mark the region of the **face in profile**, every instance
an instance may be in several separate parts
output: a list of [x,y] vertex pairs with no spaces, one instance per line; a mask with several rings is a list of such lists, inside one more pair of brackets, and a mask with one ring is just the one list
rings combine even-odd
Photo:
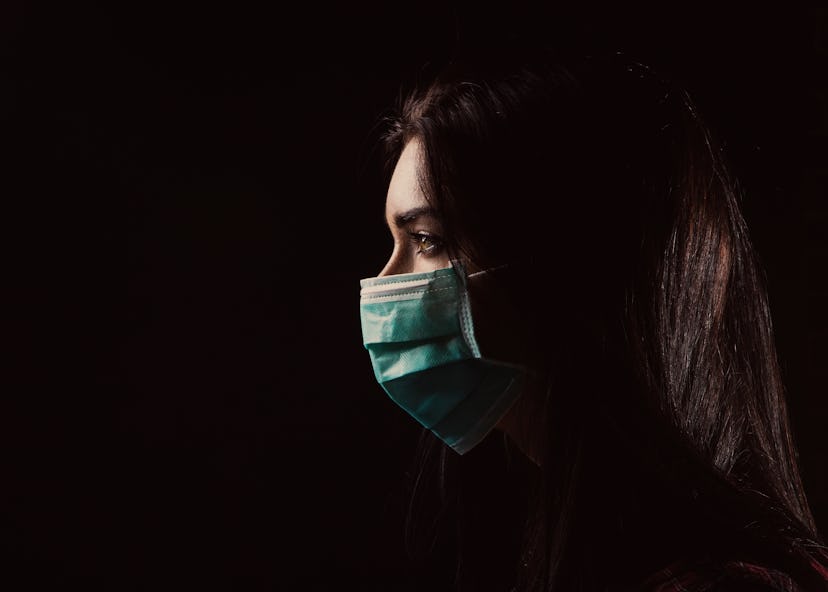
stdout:
[[419,141],[412,139],[406,144],[396,165],[390,181],[386,199],[385,214],[386,221],[393,238],[393,252],[379,276],[430,271],[448,267],[450,263],[443,235],[442,226],[422,191],[419,180],[419,171],[422,151]]
[[385,219],[394,241],[390,258],[378,277],[362,279],[360,283],[360,310],[364,345],[370,354],[376,378],[389,396],[416,420],[459,454],[465,454],[495,429],[520,395],[525,384],[526,372],[520,365],[487,357],[488,346],[483,347],[480,337],[491,338],[491,320],[503,318],[497,313],[502,304],[485,296],[497,293],[486,286],[489,270],[469,273],[464,262],[450,258],[451,246],[444,238],[444,227],[421,187],[422,148],[418,140],[406,144],[395,166],[386,196]]

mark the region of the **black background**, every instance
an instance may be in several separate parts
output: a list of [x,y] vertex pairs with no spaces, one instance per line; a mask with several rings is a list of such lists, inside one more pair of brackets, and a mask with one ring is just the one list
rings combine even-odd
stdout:
[[7,378],[0,411],[0,587],[11,590],[95,589],[116,590],[414,590],[402,545],[402,486],[419,429],[376,386],[359,332],[358,280],[379,271],[391,247],[381,221],[384,193],[374,143],[375,124],[408,81],[459,43],[537,34],[566,47],[627,51],[685,83],[722,138],[745,193],[744,209],[767,274],[776,331],[807,488],[820,526],[828,530],[828,405],[826,401],[828,210],[828,10],[818,1],[792,8],[707,8],[694,2],[680,12],[631,7],[560,10],[522,2],[490,9],[466,3],[283,4],[129,3],[4,4],[2,81],[3,207],[4,374]]

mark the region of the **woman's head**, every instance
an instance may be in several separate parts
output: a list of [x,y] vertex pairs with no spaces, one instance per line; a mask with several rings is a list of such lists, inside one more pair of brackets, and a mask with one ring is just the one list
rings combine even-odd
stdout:
[[484,285],[468,287],[481,324],[481,347],[500,359],[530,366],[540,378],[515,406],[508,430],[541,460],[547,490],[537,507],[540,519],[528,545],[547,571],[553,571],[568,522],[558,518],[587,500],[603,504],[599,476],[592,490],[575,495],[578,484],[617,460],[628,465],[603,471],[618,477],[634,464],[661,475],[670,491],[689,504],[708,505],[736,530],[753,520],[768,521],[763,541],[814,531],[798,474],[762,277],[740,209],[738,187],[728,174],[722,152],[684,91],[622,54],[563,60],[539,48],[500,50],[457,57],[431,82],[406,97],[386,136],[390,164],[394,167],[386,211],[397,246],[383,274],[441,267],[456,258],[470,271],[491,270]]
[[[641,339],[665,338],[664,351],[636,350],[651,386],[665,412],[687,413],[683,427],[692,432],[700,424],[685,400],[699,363],[715,362],[727,296],[742,297],[730,284],[735,265],[749,265],[749,247],[735,192],[720,163],[720,156],[686,95],[641,65],[620,56],[586,58],[564,64],[548,53],[534,49],[475,54],[474,59],[453,61],[430,85],[408,97],[386,140],[395,165],[387,202],[390,226],[404,209],[426,213],[400,232],[414,248],[396,249],[383,274],[425,266],[444,267],[449,259],[461,259],[469,270],[503,269],[492,277],[509,304],[500,308],[523,321],[492,341],[506,339],[519,328],[531,343],[532,363],[548,366],[574,346],[642,349]],[[715,448],[715,434],[699,434],[707,448]],[[726,368],[704,368],[704,372],[726,372]],[[401,209],[401,194],[412,196]],[[606,343],[624,337],[629,343]]]
[[[459,60],[448,66],[434,82],[407,98],[387,137],[391,165],[397,164],[390,186],[388,205],[396,201],[400,169],[408,186],[429,209],[440,232],[431,232],[443,259],[427,254],[431,262],[443,264],[449,257],[463,261],[470,270],[502,268],[503,288],[532,329],[535,349],[547,349],[562,341],[562,329],[581,330],[579,323],[595,324],[595,312],[622,301],[625,286],[648,245],[641,240],[663,241],[663,237],[644,235],[669,232],[669,193],[678,181],[671,157],[677,148],[675,115],[657,103],[662,98],[675,104],[682,100],[640,66],[628,73],[620,61],[595,60],[564,66],[544,52],[532,51],[476,55],[473,61]],[[629,80],[617,86],[597,73],[598,69]],[[635,83],[643,73],[649,78],[639,83],[651,96],[635,96]],[[393,257],[384,273],[393,270]]]

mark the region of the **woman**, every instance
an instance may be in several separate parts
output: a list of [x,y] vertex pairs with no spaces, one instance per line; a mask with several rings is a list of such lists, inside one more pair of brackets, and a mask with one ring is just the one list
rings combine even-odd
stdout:
[[[459,54],[432,81],[411,93],[389,124],[385,140],[393,170],[386,199],[386,219],[394,241],[393,253],[378,277],[361,281],[362,329],[377,378],[389,395],[445,445],[436,463],[472,457],[469,453],[499,430],[530,460],[528,509],[514,515],[524,527],[518,554],[501,556],[515,590],[828,590],[828,563],[803,490],[778,367],[763,277],[740,210],[738,189],[711,134],[687,94],[624,55],[564,59],[539,47]],[[459,589],[484,589],[465,561],[458,582]]]

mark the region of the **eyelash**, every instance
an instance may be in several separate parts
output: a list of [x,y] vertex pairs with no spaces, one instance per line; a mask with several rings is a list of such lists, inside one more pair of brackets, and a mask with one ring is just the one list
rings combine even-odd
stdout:
[[[434,234],[423,232],[411,232],[409,235],[418,255],[422,255],[427,257],[436,255],[443,248],[443,242],[441,238]],[[426,241],[432,244],[427,246],[423,246]]]

